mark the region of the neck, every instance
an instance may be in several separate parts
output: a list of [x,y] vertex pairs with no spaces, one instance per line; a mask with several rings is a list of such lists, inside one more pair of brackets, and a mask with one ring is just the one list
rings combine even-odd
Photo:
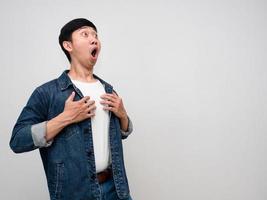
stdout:
[[95,82],[96,80],[93,76],[93,66],[85,66],[80,63],[73,61],[70,66],[70,70],[68,74],[71,78],[72,79],[81,81],[86,82]]

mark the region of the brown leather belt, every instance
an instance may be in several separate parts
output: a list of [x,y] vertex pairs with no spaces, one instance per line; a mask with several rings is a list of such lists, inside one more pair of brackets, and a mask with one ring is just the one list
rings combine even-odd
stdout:
[[107,168],[107,169],[101,172],[97,173],[97,177],[98,181],[100,184],[106,181],[111,177],[112,177],[112,170],[109,168]]

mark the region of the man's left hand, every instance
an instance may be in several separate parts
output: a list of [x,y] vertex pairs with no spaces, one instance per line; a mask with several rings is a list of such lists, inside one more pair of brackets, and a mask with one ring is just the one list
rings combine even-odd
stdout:
[[100,96],[103,100],[99,102],[104,106],[103,109],[105,110],[109,110],[113,112],[117,117],[121,119],[125,119],[127,118],[127,114],[123,104],[122,98],[116,95],[117,94],[113,92],[112,94],[106,93]]

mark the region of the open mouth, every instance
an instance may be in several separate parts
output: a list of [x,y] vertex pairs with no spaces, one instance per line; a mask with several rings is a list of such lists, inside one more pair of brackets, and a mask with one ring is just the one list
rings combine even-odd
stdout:
[[91,53],[92,57],[94,57],[95,58],[98,50],[97,49],[96,47],[92,49]]

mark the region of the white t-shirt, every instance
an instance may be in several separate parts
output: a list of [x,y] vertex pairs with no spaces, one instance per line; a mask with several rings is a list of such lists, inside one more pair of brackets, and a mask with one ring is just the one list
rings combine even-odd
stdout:
[[103,100],[100,96],[106,93],[104,87],[98,79],[96,82],[91,83],[79,81],[71,79],[75,86],[82,92],[83,96],[90,96],[90,100],[94,100],[96,108],[95,112],[95,116],[91,117],[92,132],[93,138],[94,153],[95,157],[96,171],[97,173],[106,169],[108,166],[110,162],[109,155],[110,157],[109,138],[109,134],[108,136],[109,128],[109,113],[107,110],[103,110],[103,105],[99,102]]

